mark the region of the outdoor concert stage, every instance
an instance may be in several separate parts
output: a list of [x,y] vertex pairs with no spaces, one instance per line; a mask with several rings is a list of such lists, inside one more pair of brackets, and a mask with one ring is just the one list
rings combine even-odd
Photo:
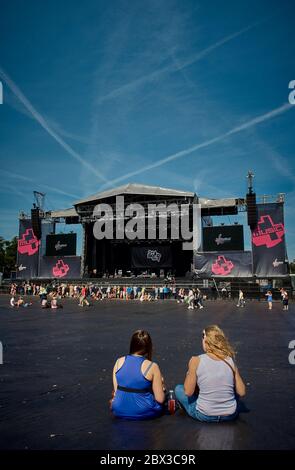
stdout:
[[[27,309],[12,310],[8,305],[8,296],[0,296],[0,339],[4,348],[4,365],[1,365],[0,449],[192,449],[294,449],[295,435],[295,408],[294,404],[295,366],[288,363],[289,343],[294,337],[295,325],[294,306],[287,312],[282,311],[282,303],[275,303],[272,313],[268,311],[265,302],[249,302],[244,309],[239,309],[230,301],[207,302],[203,310],[188,311],[185,306],[172,301],[148,303],[117,301],[102,301],[87,309],[80,309],[75,301],[65,299],[63,311],[41,310],[37,298],[33,298],[34,305]],[[154,360],[159,363],[169,388],[183,381],[188,360],[191,355],[201,353],[201,335],[203,327],[216,322],[224,329],[238,351],[238,362],[242,376],[247,384],[247,396],[243,399],[244,411],[236,422],[217,424],[195,422],[180,411],[173,416],[165,416],[154,421],[134,422],[116,420],[109,414],[108,403],[112,388],[112,368],[116,358],[128,352],[129,337],[135,329],[144,328],[151,333],[154,343]]]
[[[194,274],[203,279],[222,278],[249,278],[266,279],[287,278],[289,274],[284,219],[284,197],[281,193],[275,197],[264,196],[261,203],[256,203],[256,196],[249,182],[247,198],[206,199],[188,191],[136,184],[130,184],[104,191],[74,202],[72,209],[44,212],[42,200],[31,211],[31,215],[20,212],[17,266],[13,278],[19,280],[42,279],[57,279],[63,281],[77,279],[142,276],[158,277],[162,279],[166,276],[187,277]],[[58,233],[58,226],[62,223],[72,226],[79,225],[82,233],[81,256],[77,256],[77,233]],[[238,216],[242,212],[247,212],[247,225],[238,223],[235,219],[227,225],[218,221],[219,216]],[[244,233],[251,241],[252,249],[245,250]]]

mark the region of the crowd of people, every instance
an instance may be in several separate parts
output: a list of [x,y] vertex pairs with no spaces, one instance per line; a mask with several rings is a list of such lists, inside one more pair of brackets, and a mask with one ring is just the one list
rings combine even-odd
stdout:
[[11,284],[10,293],[11,296],[10,301],[10,306],[14,308],[24,307],[26,308],[31,306],[32,302],[28,301],[24,301],[24,296],[32,296],[30,295],[38,296],[40,300],[40,304],[42,309],[47,308],[57,309],[58,308],[64,308],[60,301],[61,296],[59,291],[56,289],[50,289],[43,285],[27,284],[23,284],[19,286],[15,283]]
[[[88,307],[95,301],[118,299],[127,301],[132,300],[137,300],[141,302],[148,302],[160,300],[173,299],[179,303],[183,303],[190,310],[204,308],[204,303],[208,298],[208,293],[203,293],[199,287],[178,287],[174,284],[165,284],[161,286],[147,286],[101,285],[90,283],[86,284],[60,283],[53,282],[49,284],[24,282],[20,284],[12,283],[10,290],[11,297],[10,304],[13,307],[29,307],[32,302],[25,302],[24,297],[39,296],[42,308],[58,308],[63,307],[59,300],[65,298],[69,298],[76,299],[81,307],[87,306]],[[283,310],[288,310],[289,298],[288,291],[284,288],[280,288],[280,294],[283,306]],[[245,294],[242,289],[239,289],[237,307],[243,308],[246,304]],[[265,294],[269,310],[272,310],[273,300],[273,294],[272,290],[268,290]],[[219,297],[225,300],[231,298],[226,288],[222,288]],[[217,299],[214,295],[210,299]]]
[[80,298],[83,294],[96,300],[109,299],[123,299],[127,300],[136,299],[148,301],[153,300],[173,298],[176,299],[178,294],[179,289],[172,285],[144,287],[131,286],[101,285],[91,283],[89,284],[75,284],[69,283],[53,284],[55,283],[47,284],[23,283],[19,285],[15,283],[12,283],[10,291],[11,295],[32,295],[37,296],[42,294],[45,289],[47,293],[54,291],[62,298]]
[[140,301],[149,301],[164,300],[172,298],[176,299],[179,294],[179,289],[174,286],[163,285],[163,286],[140,287],[134,286],[110,286],[112,285],[101,286],[94,284],[83,285],[62,283],[58,285],[52,284],[46,284],[24,283],[20,285],[13,283],[9,292],[14,300],[18,293],[19,299],[25,296],[40,296],[42,307],[46,307],[45,302],[48,296],[52,297],[50,302],[55,304],[57,298],[70,298],[79,300],[78,306],[90,306],[90,300],[97,301],[107,299],[113,299],[132,300],[136,299]]
[[[57,286],[53,285],[33,284],[23,284],[19,286],[14,283],[11,287],[11,306],[20,306],[19,304],[24,295],[30,295],[39,296],[42,308],[49,308],[47,307],[57,308],[62,305],[57,303],[57,299],[66,298],[78,299],[78,306],[91,306],[90,301],[98,301],[106,299],[137,300],[142,302],[147,301],[153,301],[171,299],[177,300],[177,302],[186,304],[188,309],[203,308],[203,302],[206,297],[199,288],[192,288],[188,289],[165,285],[163,286],[140,287],[134,286],[99,286],[94,284],[86,285],[62,284]],[[19,300],[15,300],[18,292],[19,294]]]
[[61,308],[62,304],[58,303],[58,299],[67,298],[78,299],[78,305],[82,307],[91,305],[90,301],[98,301],[106,299],[111,299],[132,300],[136,299],[142,302],[147,301],[165,300],[171,298],[176,300],[179,296],[179,291],[183,289],[178,289],[174,286],[170,286],[166,285],[162,286],[142,287],[132,286],[110,286],[112,285],[101,286],[94,284],[83,285],[62,283],[57,285],[53,283],[49,284],[24,283],[20,284],[12,283],[10,290],[11,298],[10,303],[11,307],[30,306],[31,302],[23,303],[23,296],[39,296],[42,308]]
[[[289,296],[288,291],[284,288],[280,288],[280,295],[283,306],[283,310],[288,310],[289,306]],[[273,293],[271,290],[267,290],[265,294],[269,310],[272,310],[273,304]],[[244,292],[240,289],[239,291],[237,307],[245,307],[246,303],[244,295]]]
[[199,288],[193,288],[188,290],[190,291],[186,292],[186,290],[182,288],[178,290],[177,297],[177,302],[180,303],[187,303],[188,305],[188,309],[193,309],[197,308],[201,309],[205,306],[203,306],[203,302],[206,298],[206,296],[204,296]]

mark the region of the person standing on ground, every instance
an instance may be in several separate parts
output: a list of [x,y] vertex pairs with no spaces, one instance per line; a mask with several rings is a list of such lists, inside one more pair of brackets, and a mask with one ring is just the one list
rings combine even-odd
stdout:
[[237,307],[243,307],[245,306],[245,302],[244,295],[243,291],[240,288],[239,293],[238,302]]
[[273,296],[271,291],[269,289],[266,294],[265,294],[267,298],[268,305],[268,309],[271,310],[272,310],[273,300]]
[[288,293],[286,289],[282,288],[281,291],[282,300],[283,304],[283,310],[288,310],[288,303],[289,299],[288,298]]
[[85,305],[87,305],[89,307],[90,305],[87,299],[87,289],[85,285],[84,285],[81,290],[81,295],[79,300],[79,304],[78,305],[82,307]]
[[196,297],[195,302],[197,306],[201,309],[204,308],[202,301],[202,293],[201,291],[197,286],[196,291]]
[[224,301],[227,297],[227,290],[225,286],[221,289],[222,300],[223,299]]
[[195,299],[195,293],[194,289],[190,289],[189,292],[187,299],[188,305],[188,309],[194,309]]

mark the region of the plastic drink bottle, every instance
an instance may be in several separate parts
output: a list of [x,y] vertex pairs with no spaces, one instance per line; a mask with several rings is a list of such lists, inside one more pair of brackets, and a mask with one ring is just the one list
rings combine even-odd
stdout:
[[176,409],[176,402],[173,390],[169,390],[168,406],[168,410],[170,414],[174,414]]

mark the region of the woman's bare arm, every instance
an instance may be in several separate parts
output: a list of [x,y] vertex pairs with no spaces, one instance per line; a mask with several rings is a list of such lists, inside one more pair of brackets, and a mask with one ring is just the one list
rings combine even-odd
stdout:
[[116,362],[113,369],[113,389],[115,394],[117,390],[117,386],[116,372],[121,368],[125,361],[125,357],[120,357]]
[[184,391],[187,396],[191,396],[194,394],[197,383],[197,373],[196,375],[197,368],[199,364],[199,357],[193,356],[190,360],[188,366],[188,370],[185,378],[184,385]]
[[235,369],[235,386],[236,392],[240,397],[244,397],[246,394],[246,387],[242,378],[239,372],[237,366]]
[[113,388],[115,394],[117,390],[117,382],[116,375],[118,360],[117,360],[114,366],[113,371]]
[[165,394],[163,390],[163,380],[162,375],[160,369],[158,365],[154,363],[152,367],[153,378],[152,379],[152,386],[153,392],[155,399],[158,403],[164,403],[165,399]]

